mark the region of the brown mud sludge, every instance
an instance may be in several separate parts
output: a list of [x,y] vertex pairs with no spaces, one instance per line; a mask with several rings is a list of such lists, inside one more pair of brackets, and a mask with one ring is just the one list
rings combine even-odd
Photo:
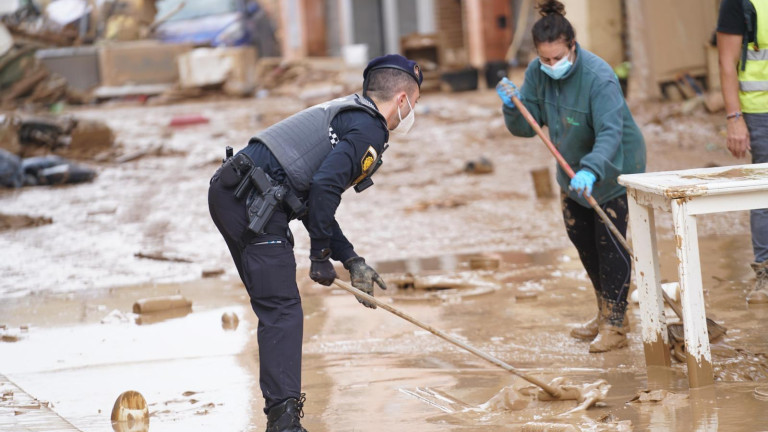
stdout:
[[714,384],[714,372],[712,363],[701,357],[698,361],[695,357],[689,353],[686,353],[687,361],[687,368],[690,384],[692,388],[706,387]]
[[657,333],[655,341],[649,342],[645,342],[643,345],[646,363],[649,366],[670,366],[671,364],[669,345],[665,343],[661,334],[662,333]]
[[[530,141],[512,139],[502,122],[486,137],[489,116],[475,117],[467,108],[486,107],[499,115],[496,94],[482,92],[450,95],[425,95],[420,105],[432,108],[418,119],[418,131],[392,147],[374,195],[340,208],[342,219],[368,221],[364,224],[341,224],[360,250],[370,250],[380,273],[464,270],[469,254],[503,250],[495,291],[456,303],[421,302],[406,305],[418,316],[542,378],[566,375],[573,383],[605,379],[613,386],[605,404],[565,418],[556,417],[577,403],[532,401],[524,410],[449,413],[397,392],[396,388],[432,388],[473,403],[472,408],[490,399],[503,387],[521,383],[509,374],[494,370],[435,338],[383,314],[364,310],[350,294],[337,294],[302,279],[299,283],[305,314],[304,370],[308,397],[305,420],[311,432],[350,430],[384,431],[516,431],[528,423],[572,424],[579,430],[612,430],[599,419],[607,416],[631,422],[636,430],[761,430],[768,421],[765,402],[755,399],[754,387],[765,388],[765,378],[748,382],[750,362],[738,361],[715,382],[717,411],[684,405],[672,411],[661,404],[625,405],[638,389],[660,387],[679,394],[689,391],[685,365],[662,368],[667,376],[654,387],[652,369],[646,368],[640,331],[632,332],[628,349],[590,357],[586,344],[568,338],[569,324],[589,318],[592,292],[577,255],[565,235],[559,201],[534,200],[534,190],[510,194],[510,184],[530,185],[529,172],[510,169],[518,164],[534,167],[551,164],[549,155],[530,152]],[[153,428],[166,431],[249,430],[264,424],[254,357],[256,340],[248,334],[257,326],[242,286],[232,282],[233,263],[218,256],[226,251],[208,247],[214,240],[205,206],[191,205],[187,193],[202,197],[220,150],[252,136],[255,117],[279,120],[273,106],[289,111],[293,100],[267,98],[211,104],[190,103],[181,108],[171,106],[85,109],[90,117],[108,119],[129,154],[161,139],[169,151],[183,146],[185,154],[162,151],[136,163],[105,165],[97,187],[57,188],[40,201],[7,192],[3,200],[4,212],[55,217],[52,226],[2,232],[8,252],[3,282],[12,288],[0,304],[1,321],[13,327],[32,322],[34,332],[17,343],[0,343],[2,369],[39,398],[58,401],[56,410],[86,431],[110,430],[109,411],[117,393],[132,387],[161,402],[175,399],[181,391],[193,388],[214,396],[198,404],[154,405]],[[749,257],[748,215],[734,212],[701,219],[700,232],[705,299],[713,312],[739,330],[728,335],[728,343],[767,353],[763,332],[767,309],[744,306]],[[734,163],[728,152],[699,152],[701,142],[715,140],[716,130],[700,125],[722,123],[720,114],[676,117],[682,132],[654,125],[644,130],[649,150],[649,172],[694,167],[712,160],[722,165]],[[129,321],[100,324],[108,310],[130,311],[135,299],[180,293],[195,301],[195,310],[142,328]],[[476,158],[479,145],[484,153],[501,155],[491,177],[455,176],[451,163]],[[189,224],[169,224],[165,245],[145,242],[134,233],[147,230],[147,214],[170,220],[181,211],[190,211]],[[168,118],[188,111],[210,110],[211,122],[192,133],[179,130],[168,138],[161,135]],[[660,217],[661,279],[676,279],[674,246],[669,220]],[[82,193],[87,192],[117,211],[94,214],[86,225],[49,209],[66,209],[83,216],[93,209]],[[34,260],[60,265],[61,279],[38,275],[39,265],[27,265],[29,244],[47,245]],[[200,266],[226,269],[231,275],[157,287],[154,282],[200,274]],[[189,258],[193,264],[133,258],[134,252],[159,250]],[[134,382],[103,393],[112,376],[125,376],[141,369]],[[221,329],[223,312],[237,311],[241,324],[234,332]],[[638,124],[643,124],[667,105],[642,104]],[[0,416],[0,430],[18,430],[6,422],[35,414],[31,411],[21,416]],[[441,142],[441,152],[416,150],[413,143]],[[515,292],[539,294],[535,302],[515,302]],[[306,237],[297,234],[297,255],[310,246]],[[204,416],[194,414],[212,401],[218,405]],[[431,198],[420,211],[407,212],[407,207]],[[173,351],[162,352],[165,340],[179,343]],[[194,335],[194,343],[185,342],[179,331]],[[185,167],[182,171],[157,169],[161,165]],[[119,205],[109,199],[117,189],[121,192]],[[122,241],[100,242],[107,233]],[[384,211],[376,211],[383,202],[395,203]],[[478,145],[466,146],[465,136],[475,139]],[[713,358],[715,367],[732,359]],[[157,188],[154,181],[179,187]],[[630,313],[637,323],[638,310],[631,306]],[[67,351],[52,350],[50,340]],[[378,297],[391,302],[390,291]],[[130,352],[121,348],[132,339]],[[307,256],[296,256],[300,267]],[[77,397],[66,397],[77,387]]]

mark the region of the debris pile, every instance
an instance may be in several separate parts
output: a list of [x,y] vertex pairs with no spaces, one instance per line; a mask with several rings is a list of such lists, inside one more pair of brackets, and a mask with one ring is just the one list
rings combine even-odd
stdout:
[[60,75],[52,72],[36,56],[36,51],[43,47],[35,43],[25,42],[14,43],[4,27],[0,23],[0,46],[4,46],[2,40],[6,40],[5,51],[0,50],[0,108],[11,109],[36,105],[51,105],[62,100],[72,104],[81,104],[89,102],[90,98],[87,94],[69,87],[66,79]]
[[101,122],[79,119],[69,116],[50,117],[25,115],[18,112],[12,115],[0,115],[0,186],[15,188],[15,187],[87,182],[96,177],[96,170],[71,161],[67,158],[98,160],[113,151],[114,141],[114,134],[108,126]]
[[284,61],[280,58],[265,58],[258,61],[256,74],[258,85],[257,95],[270,95],[298,97],[308,105],[324,102],[330,99],[357,92],[361,89],[361,81],[362,71],[357,68],[348,67],[344,63],[332,58],[309,58],[296,61]]
[[91,120],[79,119],[73,116],[35,116],[17,112],[13,114],[4,115],[0,114],[0,148],[23,158],[47,155],[53,153],[60,156],[83,159],[97,159],[102,153],[110,151],[114,147],[115,139],[113,131],[105,123]]

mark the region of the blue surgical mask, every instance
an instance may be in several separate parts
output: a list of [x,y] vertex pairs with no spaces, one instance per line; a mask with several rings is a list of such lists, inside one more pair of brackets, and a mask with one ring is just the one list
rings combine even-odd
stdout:
[[562,78],[570,69],[572,67],[572,63],[569,59],[569,56],[566,56],[552,66],[545,65],[544,63],[541,63],[540,68],[541,70],[553,79],[558,80]]

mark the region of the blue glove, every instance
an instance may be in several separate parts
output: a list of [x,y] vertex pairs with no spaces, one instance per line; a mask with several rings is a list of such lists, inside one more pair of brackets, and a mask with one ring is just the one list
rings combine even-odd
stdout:
[[496,90],[499,96],[505,105],[510,108],[515,108],[514,104],[511,96],[515,96],[516,98],[521,99],[521,95],[516,85],[507,78],[505,77],[496,85]]
[[580,169],[574,176],[571,180],[570,185],[570,189],[578,191],[579,196],[583,196],[590,197],[592,192],[593,186],[596,180],[596,176],[591,172],[585,169]]

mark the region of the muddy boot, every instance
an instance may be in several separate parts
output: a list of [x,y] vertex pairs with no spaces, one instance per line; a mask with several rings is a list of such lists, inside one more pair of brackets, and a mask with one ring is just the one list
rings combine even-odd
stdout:
[[752,263],[751,265],[756,274],[756,283],[753,289],[747,296],[747,302],[751,304],[763,304],[768,303],[768,260],[761,263]]
[[571,337],[582,340],[593,340],[597,336],[600,319],[600,312],[602,305],[602,300],[597,294],[597,301],[598,309],[596,315],[591,320],[572,329],[570,333]]
[[[626,318],[625,311],[621,308],[615,307],[613,302],[603,299],[601,311],[601,319],[597,336],[592,342],[589,347],[589,353],[597,353],[606,352],[628,346],[628,341],[626,335],[627,329],[624,325]],[[620,312],[616,309],[622,309]]]
[[271,408],[268,413],[267,418],[267,423],[266,432],[308,432],[301,425],[300,420],[303,416],[303,405],[305,401],[305,396],[303,392],[299,400],[291,398]]

